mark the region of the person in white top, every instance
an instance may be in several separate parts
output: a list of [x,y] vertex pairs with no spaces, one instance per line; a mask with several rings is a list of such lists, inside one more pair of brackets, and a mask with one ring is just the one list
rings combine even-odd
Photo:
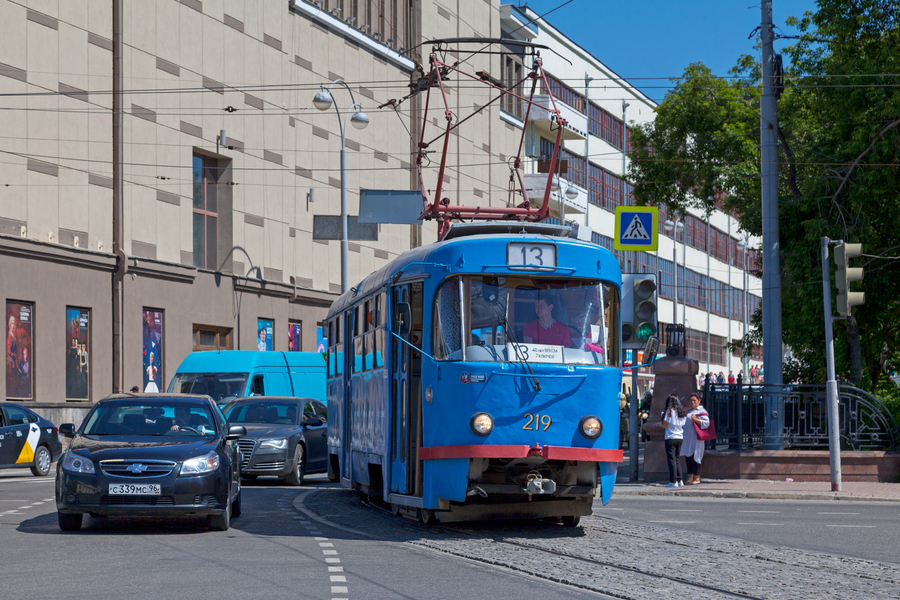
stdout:
[[688,400],[687,425],[684,429],[682,446],[679,454],[686,457],[687,475],[686,485],[700,484],[701,464],[705,449],[705,441],[698,439],[694,424],[703,429],[708,429],[710,422],[709,415],[705,408],[701,406],[701,399],[700,394],[695,392],[691,394]]
[[683,439],[683,429],[686,422],[686,413],[677,396],[669,395],[666,402],[666,408],[661,420],[666,423],[665,436],[665,447],[669,472],[669,482],[665,487],[683,487],[683,482],[679,456]]

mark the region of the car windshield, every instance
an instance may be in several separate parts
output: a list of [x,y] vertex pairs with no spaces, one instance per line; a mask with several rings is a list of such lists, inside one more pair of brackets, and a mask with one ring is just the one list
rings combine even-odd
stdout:
[[216,432],[215,422],[208,406],[152,399],[154,400],[134,400],[102,403],[98,405],[85,421],[83,435],[113,435],[144,436],[175,435],[183,437],[195,436],[212,437]]
[[433,353],[436,359],[487,362],[516,362],[523,359],[531,363],[550,363],[619,366],[618,322],[619,318],[619,295],[617,286],[605,281],[522,276],[511,277],[493,276],[464,276],[448,279],[441,287],[435,297],[433,327]]
[[193,394],[208,395],[220,405],[245,395],[249,373],[176,373],[168,389],[169,394]]
[[274,424],[297,425],[299,416],[299,404],[292,402],[262,401],[239,401],[225,408],[225,416],[229,423],[251,423]]

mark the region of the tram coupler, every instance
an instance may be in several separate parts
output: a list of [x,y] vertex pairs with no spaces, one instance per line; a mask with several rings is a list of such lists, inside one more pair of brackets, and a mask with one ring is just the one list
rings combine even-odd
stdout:
[[527,477],[527,482],[525,490],[529,495],[534,494],[553,494],[556,490],[556,482],[551,479],[543,478],[537,473],[530,473]]

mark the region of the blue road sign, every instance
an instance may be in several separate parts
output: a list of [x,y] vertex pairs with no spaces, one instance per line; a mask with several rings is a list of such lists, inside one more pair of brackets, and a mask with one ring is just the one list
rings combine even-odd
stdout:
[[620,206],[616,208],[614,250],[632,250],[655,251],[658,247],[658,235],[659,213],[657,207]]

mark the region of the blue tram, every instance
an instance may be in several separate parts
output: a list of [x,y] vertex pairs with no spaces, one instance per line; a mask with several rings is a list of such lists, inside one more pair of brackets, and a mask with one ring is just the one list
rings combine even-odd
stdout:
[[488,222],[455,225],[439,243],[412,249],[368,277],[333,303],[327,318],[328,345],[327,376],[329,476],[390,504],[395,513],[443,522],[492,518],[555,517],[572,526],[589,513],[599,482],[603,504],[609,501],[623,453],[619,448],[619,393],[622,376],[620,305],[621,272],[617,260],[607,250],[568,237],[568,227],[539,223]]

